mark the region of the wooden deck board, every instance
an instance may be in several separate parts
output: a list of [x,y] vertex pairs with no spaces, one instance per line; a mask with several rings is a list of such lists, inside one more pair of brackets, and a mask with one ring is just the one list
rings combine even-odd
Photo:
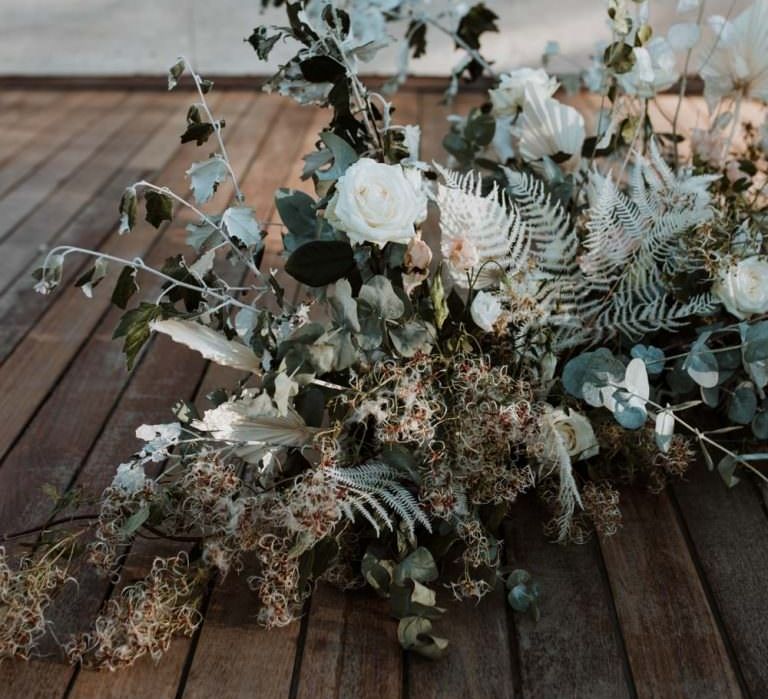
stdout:
[[[535,573],[543,589],[541,622],[508,613],[501,590],[477,606],[449,604],[451,614],[435,626],[454,643],[442,664],[401,653],[385,603],[368,593],[340,593],[326,586],[316,592],[301,623],[268,633],[256,626],[256,600],[243,579],[233,575],[211,587],[203,625],[193,639],[178,639],[157,668],[146,658],[125,673],[109,674],[73,669],[53,654],[27,663],[0,663],[0,695],[5,699],[128,699],[276,697],[286,699],[476,697],[621,699],[625,697],[762,697],[768,682],[768,627],[765,598],[768,554],[768,518],[759,495],[749,482],[729,492],[714,474],[698,473],[659,499],[636,492],[624,495],[625,527],[615,538],[578,547],[558,547],[543,539],[537,505],[522,500],[508,527],[508,560]],[[81,485],[96,493],[111,481],[114,466],[135,448],[134,428],[143,422],[167,421],[172,401],[185,396],[201,402],[208,391],[224,382],[226,372],[162,337],[131,374],[125,372],[118,345],[109,339],[119,313],[110,309],[106,293],[86,302],[78,290],[66,289],[45,300],[31,292],[26,276],[40,245],[75,244],[157,262],[180,249],[187,217],[180,215],[160,233],[142,222],[129,236],[115,237],[116,202],[123,187],[144,176],[185,193],[184,171],[198,153],[176,141],[189,95],[116,91],[76,92],[10,90],[0,95],[0,114],[13,119],[0,138],[0,394],[0,532],[47,520],[52,505],[41,489],[47,483],[63,490]],[[228,118],[227,136],[248,202],[268,221],[274,219],[273,192],[278,186],[310,187],[298,179],[301,153],[309,151],[324,116],[273,97],[243,92],[215,93],[216,111]],[[435,93],[404,92],[396,100],[395,122],[420,122],[424,128],[423,157],[440,158],[447,109]],[[70,630],[85,627],[114,589],[109,582],[87,575],[76,592],[55,606],[55,619]],[[139,539],[124,562],[122,585],[143,575],[155,555],[176,550],[159,542]],[[277,229],[271,228],[263,267],[279,267]],[[68,267],[69,281],[86,265],[82,262]],[[474,95],[459,100],[459,112],[478,99]],[[696,105],[688,105],[683,118],[696,120]],[[216,198],[219,206],[232,192],[224,186]],[[425,235],[434,238],[437,224],[431,219]]]

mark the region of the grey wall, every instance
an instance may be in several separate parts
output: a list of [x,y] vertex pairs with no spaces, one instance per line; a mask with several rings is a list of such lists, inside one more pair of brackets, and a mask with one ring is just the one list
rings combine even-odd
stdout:
[[[161,74],[180,53],[188,56],[202,73],[231,74],[265,73],[267,69],[243,40],[255,26],[266,20],[283,22],[283,12],[272,10],[262,16],[259,0],[0,0],[0,74],[87,74]],[[544,45],[550,39],[559,41],[565,57],[557,67],[586,64],[595,41],[608,33],[604,24],[605,0],[485,0],[500,15],[503,34],[488,37],[486,53],[503,68],[524,64],[538,64]],[[451,41],[432,32],[433,52],[413,64],[414,73],[427,75],[442,75],[450,65]],[[674,21],[677,0],[650,0],[653,25],[664,28]],[[749,4],[746,0],[707,0],[707,13],[726,13],[733,7],[737,11]],[[369,72],[386,72],[395,61],[390,52],[369,65]],[[444,0],[432,0],[437,6]]]

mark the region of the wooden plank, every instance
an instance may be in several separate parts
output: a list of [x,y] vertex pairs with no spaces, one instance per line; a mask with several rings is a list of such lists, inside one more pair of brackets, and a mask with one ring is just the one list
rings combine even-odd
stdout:
[[[124,393],[120,396],[118,388],[127,378],[121,368],[106,376],[106,382],[94,383],[93,371],[110,364],[122,364],[118,345],[96,346],[108,341],[120,313],[115,309],[106,315],[97,332],[85,348],[0,470],[0,478],[7,480],[26,462],[20,460],[25,450],[34,449],[34,441],[44,441],[48,459],[34,474],[66,491],[76,473],[75,485],[82,484],[96,496],[111,480],[116,463],[136,449],[135,427],[145,421],[153,422],[166,421],[171,417],[170,409],[177,398],[191,398],[196,384],[205,367],[205,361],[197,354],[186,351],[166,338],[159,338],[159,346],[141,362]],[[100,606],[109,583],[98,577],[92,569],[84,566],[77,576],[79,583],[76,593],[56,602],[51,617],[57,629],[71,631],[85,628]],[[90,433],[73,444],[76,452],[68,465],[58,469],[50,463],[50,453],[59,451],[67,437],[66,424],[55,422],[56,416],[68,413],[76,415],[80,425],[85,421]],[[22,488],[26,497],[24,507],[7,504],[6,493],[10,488],[0,488],[4,513],[11,517],[23,514],[27,522],[44,519],[51,506],[34,491],[30,491],[28,479]],[[147,261],[155,265],[184,247],[185,229],[177,221],[152,250]],[[235,127],[231,144],[234,148],[232,162],[235,171],[243,171],[248,164],[254,146],[246,129]],[[11,671],[17,697],[23,697],[28,686],[39,687],[39,663],[35,662],[25,665],[15,663]],[[57,665],[56,670],[46,673],[46,688],[53,694],[58,687],[67,685],[74,671],[70,666]],[[231,111],[237,113],[254,101],[253,95],[235,95],[228,101]],[[82,458],[107,416],[107,427],[84,463]],[[143,285],[144,294],[158,293],[161,283],[150,278]],[[222,195],[232,191],[229,185],[221,187]],[[118,407],[110,413],[110,408],[119,395]],[[96,408],[90,416],[87,409]],[[101,389],[94,395],[95,385]],[[72,409],[72,400],[79,409]]]
[[[163,123],[169,120],[171,109],[178,109],[180,102],[178,96],[172,95],[165,98],[144,96],[136,105],[136,114],[90,157],[82,163],[80,171],[76,176],[66,181],[36,207],[24,221],[23,225],[10,232],[3,242],[3,255],[0,260],[0,293],[21,274],[27,271],[33,260],[39,255],[41,250],[56,240],[58,234],[94,197],[122,164],[130,160],[147,136]],[[179,131],[183,122],[183,115],[177,123]],[[109,219],[111,223],[116,219],[114,214]]]
[[544,536],[542,527],[547,515],[533,497],[523,497],[514,504],[506,531],[507,555],[508,564],[525,569],[533,575],[541,590],[541,617],[537,622],[529,615],[515,614],[512,618],[519,656],[521,694],[528,699],[547,699],[551,697],[588,697],[592,699],[620,699],[634,696],[633,687],[601,554],[598,542],[593,540],[583,545],[560,545],[552,542]]
[[13,214],[0,229],[0,239],[26,215],[35,204],[50,193],[59,183],[72,175],[82,161],[112,133],[116,125],[123,123],[130,117],[131,107],[141,96],[130,97],[121,92],[90,95],[70,117],[54,129],[49,129],[0,170],[0,194],[3,198],[0,204],[4,219]]
[[[60,121],[66,134],[68,121],[76,121],[79,117],[78,109],[82,107],[91,93],[74,93],[42,92],[37,94],[39,98],[36,103],[31,105],[24,102],[12,110],[3,109],[3,119],[9,123],[0,134],[0,166],[8,166],[9,161],[13,160],[14,171],[18,173],[22,168],[21,163],[29,163],[35,160],[31,153],[40,152],[35,143],[44,140],[48,144],[54,144],[56,140],[48,135],[48,131],[59,126]],[[0,168],[0,178],[4,171]]]
[[390,617],[387,601],[377,598],[371,590],[352,592],[341,591],[323,583],[315,591],[311,600],[306,639],[301,660],[297,699],[335,697],[378,697],[382,699],[399,698],[402,693],[402,652],[396,639],[396,622]]
[[[284,103],[263,96],[264,108],[247,119],[248,123],[271,124],[279,111],[280,120],[260,131],[259,155],[241,184],[247,201],[259,211],[272,209],[272,193],[289,167],[293,166],[297,159],[277,161],[278,152],[274,149],[282,146],[287,139],[306,128],[306,112],[296,107],[285,108]],[[165,656],[157,668],[151,668],[149,662],[140,662],[134,667],[120,673],[109,684],[109,697],[144,697],[175,696],[175,687],[182,675],[191,643],[188,639],[177,639],[169,656]],[[141,577],[147,570],[154,556],[162,552],[170,553],[175,548],[158,542],[140,541],[133,547],[126,564],[130,570],[130,577]],[[103,686],[103,675],[84,671],[77,678],[70,697],[90,697]],[[215,365],[209,365],[195,401],[199,404],[204,403],[203,397],[214,388],[225,383],[231,371]],[[281,162],[282,166],[269,170],[263,167],[264,162]],[[235,605],[229,612],[239,614],[239,608]],[[79,613],[80,619],[93,615],[89,614]],[[226,607],[236,603],[232,600],[227,600]],[[87,597],[99,597],[91,592]],[[154,353],[145,360],[153,360]],[[133,421],[147,419],[136,417]],[[179,391],[170,390],[175,396]],[[288,657],[292,665],[292,653]],[[185,385],[190,385],[188,376]],[[183,353],[192,354],[182,348]],[[229,151],[234,152],[232,144]]]
[[[0,368],[0,386],[13,399],[0,408],[0,455],[5,454],[66,367],[109,306],[109,296],[104,293],[97,294],[85,304],[79,289],[65,289],[35,327],[17,347]],[[106,253],[124,258],[144,255],[161,234],[143,221],[128,236],[112,236],[102,249]],[[191,147],[181,148],[159,180],[174,190],[181,192],[187,189],[184,172],[193,156],[189,156]],[[239,103],[244,106],[244,97],[235,94],[225,96],[224,100],[231,110]],[[18,385],[17,376],[27,376],[24,386]]]
[[[122,162],[111,176],[105,175],[101,184],[96,186],[91,199],[85,205],[76,190],[69,195],[81,207],[74,217],[62,228],[57,230],[51,221],[59,221],[61,210],[56,207],[51,212],[46,204],[41,208],[46,215],[33,214],[22,229],[24,235],[34,235],[30,230],[36,221],[42,236],[47,229],[52,236],[47,245],[66,244],[97,250],[107,237],[115,233],[118,219],[117,204],[125,187],[134,182],[152,175],[166,163],[178,146],[179,123],[183,123],[183,110],[187,109],[175,99],[169,101],[159,98],[162,107],[144,110],[127,126],[122,135],[130,156],[126,162]],[[31,260],[38,254],[20,243],[17,252],[27,257],[22,274],[3,278],[3,290],[0,294],[0,323],[4,329],[0,341],[0,363],[5,359],[59,295],[58,291],[46,299],[34,292],[33,284],[27,272],[33,266]],[[84,271],[89,261],[70,257],[64,271],[62,289]],[[1,265],[9,265],[12,256],[8,241],[2,245]],[[105,173],[110,169],[106,166],[98,168]]]
[[727,488],[718,474],[709,472],[701,463],[692,470],[685,483],[675,484],[673,490],[698,562],[717,608],[745,684],[752,697],[762,696],[768,686],[768,617],[766,613],[766,586],[768,579],[768,524],[762,499],[749,479],[731,489]]
[[[288,697],[293,675],[300,625],[295,623],[285,628],[267,631],[256,624],[257,602],[256,595],[246,587],[241,578],[231,575],[213,591],[205,621],[196,646],[191,649],[188,675],[182,686],[184,697],[207,697],[219,693],[219,678],[227,676],[227,696],[237,697],[242,695]],[[305,107],[291,105],[286,107],[260,158],[265,163],[281,163],[281,168],[254,167],[252,175],[244,185],[247,200],[255,203],[257,211],[268,211],[268,220],[276,215],[270,195],[280,186],[300,187],[300,156],[311,150],[326,115],[319,111],[311,112]],[[262,267],[267,269],[280,265],[278,229],[272,227]],[[292,140],[279,136],[280,128],[286,128],[288,133],[302,134]],[[291,290],[290,280],[283,279],[287,297],[291,299],[296,287]],[[246,653],[232,654],[231,647],[248,649]],[[204,384],[216,386],[216,379],[208,376]],[[290,153],[285,153],[285,142],[294,146]]]
[[617,535],[602,540],[601,545],[634,680],[639,697],[718,699],[743,696],[724,642],[667,494],[654,495],[627,489],[622,498],[623,527]]

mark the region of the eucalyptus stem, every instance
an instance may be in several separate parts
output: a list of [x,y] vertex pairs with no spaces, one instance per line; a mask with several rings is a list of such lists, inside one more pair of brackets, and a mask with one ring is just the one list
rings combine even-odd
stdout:
[[202,107],[214,130],[223,159],[232,178],[235,190],[235,195],[238,202],[242,203],[244,198],[239,186],[237,178],[232,168],[222,134],[221,122],[215,119],[208,105],[202,85],[201,79],[188,59],[183,54],[180,58],[189,70],[195,84],[201,103]]

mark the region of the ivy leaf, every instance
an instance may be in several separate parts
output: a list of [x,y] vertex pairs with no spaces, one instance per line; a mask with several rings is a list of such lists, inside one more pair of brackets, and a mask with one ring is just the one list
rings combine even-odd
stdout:
[[319,55],[304,60],[300,62],[299,66],[303,76],[306,80],[312,83],[335,83],[346,76],[346,70],[344,66],[334,59],[328,56]]
[[264,61],[268,60],[270,54],[275,45],[282,35],[279,33],[268,36],[268,27],[261,26],[254,29],[252,33],[246,40],[253,48],[256,52],[259,59]]
[[111,303],[122,309],[126,309],[128,301],[139,288],[136,279],[137,269],[127,264],[122,270],[115,285],[111,298]]
[[172,220],[173,208],[173,201],[171,197],[163,193],[152,190],[148,190],[145,194],[146,213],[145,220],[158,229],[164,221],[168,221]]
[[246,246],[259,245],[262,239],[259,225],[254,216],[253,210],[248,207],[231,207],[226,209],[222,217],[222,223],[229,235],[238,239]]
[[300,246],[291,254],[286,263],[285,268],[286,272],[300,282],[309,286],[317,287],[324,286],[346,276],[355,266],[353,249],[350,244],[344,241],[313,241]]
[[416,59],[424,55],[427,49],[426,34],[427,26],[425,22],[417,20],[412,20],[407,28],[408,44],[412,51],[412,57]]
[[119,224],[118,233],[121,235],[133,229],[136,221],[138,204],[136,190],[132,185],[124,191],[121,197],[119,208]]
[[173,90],[177,85],[179,80],[185,69],[185,64],[184,60],[180,58],[176,63],[169,68],[168,75],[168,91]]
[[138,308],[130,310],[123,315],[113,335],[113,339],[124,337],[123,351],[126,356],[127,366],[129,370],[133,367],[136,357],[141,349],[151,336],[150,323],[162,315],[162,308],[158,305],[143,302]]
[[103,258],[98,258],[92,267],[78,279],[75,285],[81,289],[87,298],[92,298],[93,294],[93,289],[103,280],[106,275],[108,267],[108,262]]
[[190,184],[196,201],[199,204],[209,201],[213,196],[218,186],[228,175],[228,170],[226,162],[220,155],[215,155],[207,160],[195,163],[189,168],[186,173],[190,180]]
[[[488,32],[498,32],[498,27],[496,23],[498,16],[491,10],[485,7],[484,3],[479,3],[474,6],[462,17],[457,30],[457,35],[466,45],[475,50],[480,48],[480,38],[483,33]],[[457,49],[462,47],[457,44]]]
[[213,134],[215,130],[212,124],[208,122],[189,122],[185,131],[180,138],[180,142],[183,144],[190,142],[194,142],[199,146],[204,144]]

